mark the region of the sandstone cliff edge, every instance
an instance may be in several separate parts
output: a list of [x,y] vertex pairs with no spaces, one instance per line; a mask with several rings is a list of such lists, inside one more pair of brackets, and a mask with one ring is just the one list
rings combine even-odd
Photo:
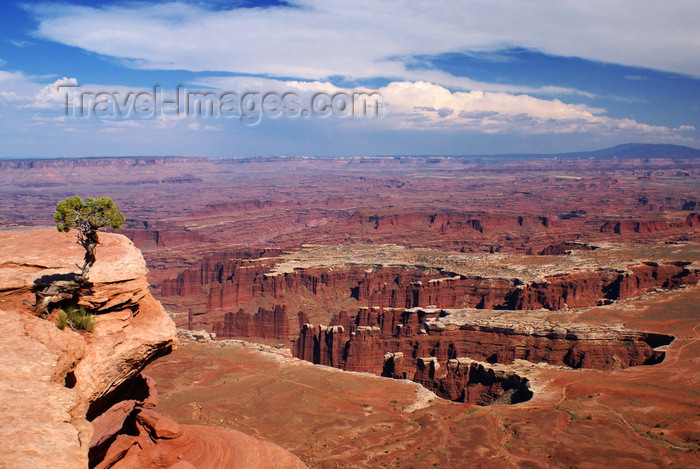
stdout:
[[84,253],[72,233],[59,233],[50,229],[14,229],[0,232],[0,314],[4,318],[0,334],[0,415],[0,468],[50,467],[54,468],[115,467],[203,467],[214,464],[218,467],[263,467],[271,461],[279,461],[283,467],[306,467],[295,456],[278,447],[230,430],[178,424],[152,410],[157,402],[154,381],[139,372],[150,362],[178,345],[174,323],[148,290],[147,268],[140,252],[125,236],[101,232],[95,267],[90,272],[89,285],[76,297],[54,299],[84,306],[95,314],[95,326],[93,332],[77,332],[67,327],[63,331],[57,328],[55,314],[45,319],[34,316],[28,303],[34,301],[33,289],[37,282],[66,277],[76,272]]

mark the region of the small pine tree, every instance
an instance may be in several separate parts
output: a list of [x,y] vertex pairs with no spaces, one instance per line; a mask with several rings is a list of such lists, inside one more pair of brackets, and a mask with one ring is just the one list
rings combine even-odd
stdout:
[[116,230],[120,229],[125,221],[125,215],[117,208],[112,199],[108,197],[88,198],[84,200],[79,196],[73,196],[57,203],[54,219],[60,232],[67,232],[71,229],[76,229],[78,242],[86,250],[79,280],[84,282],[87,278],[88,273],[95,261],[95,250],[99,242],[98,230],[106,226]]
[[[86,284],[88,273],[95,261],[95,251],[99,241],[98,232],[101,228],[108,227],[116,230],[121,228],[126,218],[109,197],[87,198],[84,202],[80,196],[73,196],[57,203],[54,219],[60,232],[67,232],[71,229],[77,229],[77,241],[85,250],[84,262],[81,268],[81,273],[70,280],[63,279],[53,280],[49,283],[38,283],[34,291],[35,295],[35,304],[27,303],[32,307],[34,314],[43,317],[47,316],[49,304],[56,296],[71,293],[75,296]],[[73,318],[64,311],[58,318],[58,326],[62,329],[69,323],[71,327],[90,331],[95,324],[91,314],[79,314]]]

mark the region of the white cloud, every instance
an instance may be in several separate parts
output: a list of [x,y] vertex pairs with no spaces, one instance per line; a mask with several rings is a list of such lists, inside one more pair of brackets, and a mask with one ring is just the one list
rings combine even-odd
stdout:
[[425,80],[463,89],[491,89],[443,73],[406,68],[413,55],[449,52],[494,50],[505,47],[527,47],[548,53],[664,70],[700,76],[700,31],[696,20],[700,15],[700,2],[693,0],[656,1],[592,0],[581,2],[550,0],[527,2],[520,0],[442,0],[430,2],[416,2],[409,0],[357,0],[350,2],[330,2],[323,0],[295,0],[294,7],[253,8],[213,11],[199,5],[174,2],[157,4],[135,3],[97,8],[48,4],[26,7],[41,19],[38,30],[40,36],[105,55],[129,60],[135,66],[150,68],[222,71],[313,79],[339,75],[355,78],[383,76],[404,80]]
[[[565,103],[558,99],[543,99],[524,94],[516,94],[476,90],[468,92],[450,90],[440,85],[420,81],[416,82],[394,82],[375,90],[382,98],[383,117],[379,118],[355,119],[357,123],[392,129],[467,131],[491,134],[561,134],[588,133],[602,135],[619,135],[640,140],[653,140],[692,143],[693,139],[684,137],[683,133],[696,130],[693,126],[683,125],[677,128],[640,123],[632,119],[617,119],[605,115],[606,110],[585,105]],[[296,93],[307,107],[315,93],[325,93],[332,96],[337,93],[352,94],[363,90],[346,89],[321,81],[309,82],[276,80],[257,77],[211,77],[198,80],[197,85],[212,87],[222,91],[232,91],[241,93],[245,90],[259,92]]]
[[522,86],[500,83],[492,83],[474,80],[464,77],[458,77],[446,72],[438,70],[411,70],[409,69],[400,74],[400,78],[404,80],[415,81],[427,81],[459,90],[475,90],[502,92],[517,93],[525,93],[545,95],[579,95],[591,98],[595,96],[591,93],[575,89],[555,86],[546,86],[538,87]]
[[25,98],[24,107],[39,109],[50,109],[65,108],[67,102],[66,97],[67,89],[78,86],[78,82],[76,78],[71,78],[63,77],[50,84],[43,86],[37,93],[30,97]]
[[15,86],[24,82],[28,80],[28,77],[21,72],[13,72],[2,70],[0,70],[0,89],[6,90],[8,88]]
[[64,77],[49,84],[44,84],[40,82],[42,77],[27,75],[21,72],[0,70],[0,101],[10,102],[14,104],[19,108],[48,109],[58,109],[65,106],[65,95],[59,92],[57,87],[62,84],[77,84],[77,79]]
[[645,135],[665,138],[682,130],[639,123],[631,119],[616,119],[603,115],[605,110],[578,104],[566,104],[557,99],[547,100],[525,95],[481,91],[453,92],[441,86],[425,82],[395,82],[377,90],[384,97],[386,113],[389,124],[399,128],[420,129],[472,130],[487,133],[510,133],[533,134],[558,133],[581,133]]
[[0,102],[4,101],[9,102],[19,101],[22,99],[15,92],[9,91],[0,91]]
[[33,44],[29,41],[17,40],[11,39],[7,41],[16,47],[20,47],[21,48],[26,47],[30,45],[32,45]]
[[[684,137],[696,129],[691,125],[683,125],[673,128],[606,116],[606,110],[581,104],[565,103],[558,99],[543,99],[522,93],[518,94],[490,91],[452,91],[443,86],[423,81],[394,81],[374,91],[381,96],[382,117],[349,119],[329,117],[339,125],[371,126],[381,130],[437,130],[491,134],[539,135],[544,134],[581,134],[614,135],[637,141],[666,141],[680,143],[693,143],[693,139]],[[33,125],[50,126],[67,129],[90,129],[109,134],[143,131],[215,132],[223,130],[230,119],[223,117],[217,119],[174,114],[166,108],[165,113],[154,118],[140,119],[134,112],[103,118],[96,117],[94,111],[87,111],[92,117],[64,116],[66,93],[58,89],[58,85],[73,85],[78,90],[92,96],[99,92],[109,93],[125,103],[132,103],[126,97],[143,92],[154,93],[154,89],[131,88],[118,85],[83,84],[78,87],[78,79],[64,77],[45,86],[20,73],[0,71],[0,99],[20,108],[44,113],[32,116]],[[295,93],[303,107],[308,108],[314,95],[322,93],[332,96],[338,93],[352,94],[367,91],[338,87],[326,81],[279,80],[260,77],[239,76],[201,78],[181,91],[195,92],[205,87],[212,88],[220,95],[224,92],[233,92],[241,96],[246,92],[261,93],[276,92],[281,95]],[[163,100],[173,100],[177,89],[161,89]],[[12,85],[30,93],[20,94],[14,91]],[[81,99],[74,96],[73,105],[78,105]]]
[[[91,84],[80,84],[76,77],[62,77],[48,84],[38,82],[45,77],[30,76],[23,73],[0,70],[0,118],[12,117],[12,122],[27,127],[55,128],[68,131],[91,130],[106,133],[119,133],[140,130],[178,130],[217,131],[221,130],[220,125],[209,122],[201,124],[185,115],[167,114],[148,116],[141,118],[133,109],[136,94],[146,93],[153,97],[156,92],[160,101],[172,101],[177,90],[136,88],[119,85]],[[104,93],[122,102],[123,112],[107,113],[98,114],[95,110],[95,96],[100,93]],[[170,110],[166,106],[165,113]],[[67,109],[67,96],[69,100]]]

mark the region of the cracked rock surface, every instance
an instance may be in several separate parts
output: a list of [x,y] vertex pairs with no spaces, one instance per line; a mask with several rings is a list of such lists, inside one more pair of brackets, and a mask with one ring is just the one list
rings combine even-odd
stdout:
[[43,277],[75,274],[83,253],[72,234],[40,229],[29,232],[0,233],[0,311],[3,321],[0,343],[0,374],[0,467],[15,468],[45,467],[60,468],[88,467],[88,446],[94,429],[85,417],[91,403],[113,390],[136,374],[154,357],[172,348],[177,342],[174,325],[161,306],[148,292],[147,270],[140,252],[126,237],[101,232],[96,264],[89,277],[92,286],[78,301],[97,313],[95,331],[89,334],[57,329],[53,316],[44,319],[31,315],[31,307],[24,302],[34,302],[32,290],[36,280]]

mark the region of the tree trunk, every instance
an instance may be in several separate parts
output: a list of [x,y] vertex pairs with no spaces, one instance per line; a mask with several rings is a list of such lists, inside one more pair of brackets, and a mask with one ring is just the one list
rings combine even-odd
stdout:
[[72,280],[57,280],[48,285],[46,285],[42,288],[35,291],[35,304],[31,305],[33,309],[34,314],[41,316],[48,314],[48,308],[51,302],[56,301],[56,297],[60,297],[62,295],[74,292],[80,288],[80,283]]
[[84,257],[84,263],[81,269],[81,273],[79,277],[80,281],[86,281],[89,271],[96,260],[95,253],[97,242],[86,244],[84,246],[86,250]]
[[98,234],[96,230],[86,223],[86,224],[78,228],[78,240],[85,250],[84,261],[78,280],[83,282],[87,281],[88,272],[96,260],[95,254],[96,248],[99,242]]

